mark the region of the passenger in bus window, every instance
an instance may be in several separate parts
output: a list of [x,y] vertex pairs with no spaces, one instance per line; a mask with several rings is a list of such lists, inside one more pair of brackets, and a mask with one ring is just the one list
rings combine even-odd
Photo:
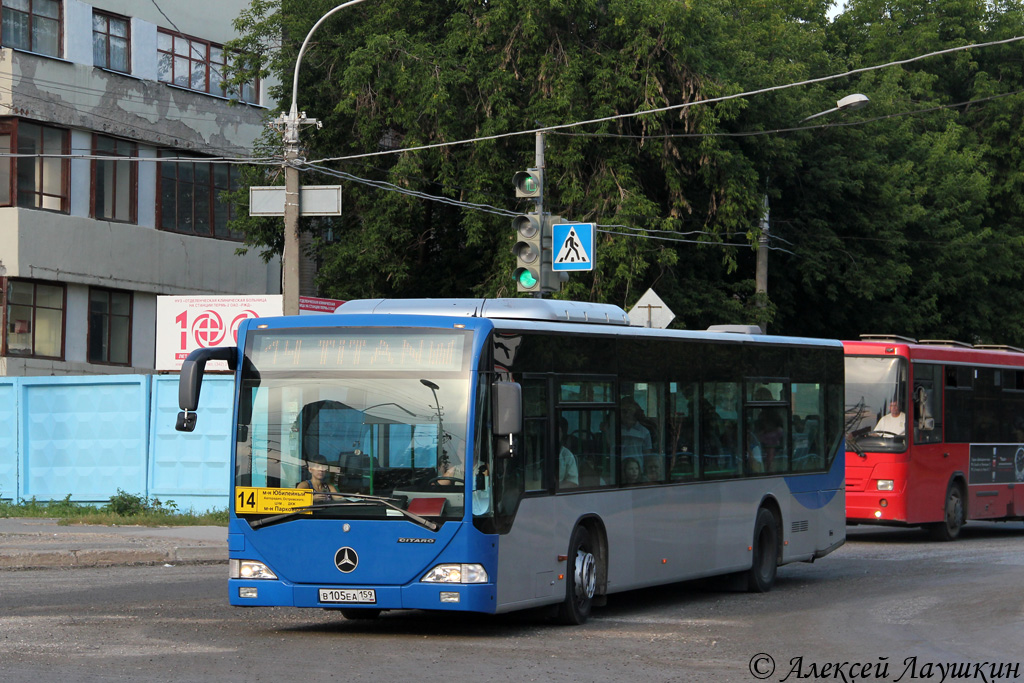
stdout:
[[311,457],[308,462],[307,468],[311,477],[296,484],[296,488],[303,489],[312,489],[314,493],[314,501],[318,502],[331,499],[330,493],[339,493],[337,488],[328,480],[328,474],[329,468],[326,459],[323,455],[318,454]]
[[889,406],[890,412],[883,416],[876,425],[873,431],[879,433],[885,433],[898,436],[905,435],[906,422],[905,415],[902,413],[898,401],[892,400]]
[[567,446],[568,440],[568,420],[563,416],[559,418],[559,438],[560,448],[558,464],[558,483],[560,487],[565,486],[574,487],[579,485],[579,476],[576,456],[572,452]]
[[638,403],[633,398],[624,398],[621,403],[620,410],[622,449],[622,456],[641,458],[646,454],[651,453],[653,449],[652,435],[649,429],[642,424],[643,413]]
[[768,407],[760,409],[755,422],[752,444],[750,451],[750,463],[752,472],[769,472],[784,469],[782,459],[785,438],[784,421],[780,413],[780,409]]
[[661,463],[662,459],[662,455],[648,455],[644,463],[644,480],[647,482],[659,482],[663,480],[662,468]]
[[634,485],[642,482],[640,462],[634,458],[627,458],[623,460],[623,483],[627,485]]

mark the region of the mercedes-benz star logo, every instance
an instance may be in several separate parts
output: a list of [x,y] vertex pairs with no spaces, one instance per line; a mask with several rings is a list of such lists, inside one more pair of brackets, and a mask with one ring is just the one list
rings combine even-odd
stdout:
[[337,552],[335,556],[335,562],[338,569],[344,573],[349,573],[355,570],[358,565],[359,560],[358,555],[354,549],[350,547],[342,547]]

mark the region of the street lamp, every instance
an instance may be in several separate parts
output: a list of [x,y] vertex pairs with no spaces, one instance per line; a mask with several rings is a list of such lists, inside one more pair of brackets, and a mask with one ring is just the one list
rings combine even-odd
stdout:
[[307,119],[305,112],[299,113],[297,106],[298,74],[303,55],[313,34],[331,15],[340,10],[366,0],[351,0],[330,10],[319,19],[309,31],[299,50],[294,69],[291,106],[287,115],[282,113],[275,123],[282,130],[284,147],[285,196],[284,219],[284,247],[282,257],[282,281],[283,315],[297,315],[299,311],[299,279],[300,251],[299,228],[301,186],[298,167],[300,126],[315,124],[318,128],[322,125],[314,119]]
[[[769,201],[766,193],[763,200],[763,209],[760,221],[760,235],[756,262],[755,293],[758,308],[765,308],[767,301],[768,246],[770,226],[769,217]],[[801,123],[829,114],[839,111],[848,111],[865,107],[869,102],[869,98],[865,95],[856,93],[844,97],[837,101],[837,106],[804,118]],[[763,320],[760,324],[762,334],[767,332],[767,323]]]
[[438,466],[446,466],[447,457],[443,449],[443,445],[445,433],[443,427],[442,412],[437,393],[440,388],[436,383],[426,379],[420,379],[420,383],[431,390],[434,398],[438,421],[437,450],[437,462]]
[[852,110],[861,108],[865,106],[869,103],[869,98],[865,95],[859,93],[855,93],[844,97],[837,101],[837,106],[821,112],[809,116],[801,120],[801,123],[841,110]]

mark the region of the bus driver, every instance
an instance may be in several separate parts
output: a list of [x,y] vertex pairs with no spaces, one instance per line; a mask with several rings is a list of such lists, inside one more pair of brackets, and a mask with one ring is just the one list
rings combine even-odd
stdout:
[[882,417],[875,426],[873,432],[886,433],[898,436],[905,436],[905,416],[901,411],[898,402],[894,400],[889,405],[890,412]]

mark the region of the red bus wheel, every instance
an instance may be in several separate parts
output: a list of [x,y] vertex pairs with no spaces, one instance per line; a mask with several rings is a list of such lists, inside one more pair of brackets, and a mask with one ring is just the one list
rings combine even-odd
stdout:
[[958,484],[953,484],[948,489],[944,507],[944,521],[930,525],[929,529],[932,539],[946,542],[954,540],[958,537],[965,522],[966,517],[962,490]]

